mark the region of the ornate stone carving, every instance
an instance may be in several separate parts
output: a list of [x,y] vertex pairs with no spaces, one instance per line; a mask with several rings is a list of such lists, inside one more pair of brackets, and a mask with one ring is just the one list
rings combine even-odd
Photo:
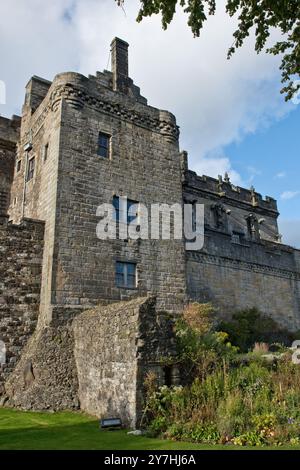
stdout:
[[211,206],[211,210],[213,211],[215,227],[219,229],[225,229],[227,225],[225,216],[226,214],[226,210],[222,204],[221,204],[218,203]]
[[95,96],[91,96],[84,91],[71,84],[67,84],[58,87],[51,93],[51,107],[55,110],[61,100],[64,99],[68,104],[76,109],[80,109],[85,105],[91,106],[102,112],[103,112],[117,116],[129,121],[139,126],[148,128],[153,131],[158,132],[166,137],[168,141],[177,141],[179,137],[179,128],[175,123],[171,122],[171,119],[167,120],[166,113],[161,112],[161,119],[154,119],[148,115],[137,112],[136,110],[125,107],[117,103],[109,103]]
[[255,214],[250,213],[248,216],[246,216],[247,225],[248,233],[250,239],[258,241],[260,238],[259,227],[259,223],[257,218]]

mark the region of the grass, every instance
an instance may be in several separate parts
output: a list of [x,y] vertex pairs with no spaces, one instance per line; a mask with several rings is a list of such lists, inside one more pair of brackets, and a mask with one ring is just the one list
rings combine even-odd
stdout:
[[[128,435],[125,430],[117,431],[99,431],[98,420],[82,413],[66,412],[53,413],[31,412],[25,412],[2,408],[0,412],[0,450],[124,450],[223,450],[242,449],[234,446],[219,446],[203,445],[186,442],[176,442],[145,437]],[[290,448],[299,450],[300,446]],[[280,447],[280,449],[288,449],[288,447]]]

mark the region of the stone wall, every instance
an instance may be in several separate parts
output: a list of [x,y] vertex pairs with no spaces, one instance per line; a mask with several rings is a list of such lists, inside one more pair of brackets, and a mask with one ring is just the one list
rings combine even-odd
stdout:
[[[253,238],[265,240],[277,243],[280,241],[280,235],[278,229],[277,219],[279,215],[277,207],[277,203],[274,199],[267,196],[264,198],[252,188],[251,190],[235,186],[230,181],[227,175],[224,180],[220,175],[220,180],[207,176],[199,176],[194,172],[190,171],[186,171],[183,187],[185,201],[192,203],[203,204],[205,208],[205,225],[220,232],[226,233],[231,235],[235,233],[246,239]],[[249,234],[247,219],[250,214],[254,216],[256,225],[256,233]]]
[[[78,87],[85,85],[86,101],[75,108],[67,101],[63,103],[61,146],[62,156],[59,167],[58,199],[59,217],[57,236],[60,241],[55,267],[56,303],[68,305],[83,305],[96,304],[99,299],[122,300],[144,295],[156,295],[160,309],[180,312],[185,296],[184,244],[182,240],[99,240],[95,232],[100,219],[96,215],[97,207],[104,203],[112,203],[113,195],[126,196],[149,207],[153,203],[182,203],[180,160],[177,138],[171,135],[177,127],[171,115],[166,112],[163,118],[170,121],[170,135],[165,135],[152,126],[163,117],[159,110],[141,104],[126,96],[118,95],[80,77],[75,76],[68,79],[68,83],[74,82],[73,101]],[[120,288],[116,285],[115,272],[116,260],[136,262],[138,283],[135,289]],[[101,158],[97,153],[97,139],[100,130],[111,136],[111,158]],[[104,113],[99,99],[111,102],[117,99],[117,108]],[[94,104],[90,106],[89,95],[93,84]],[[120,116],[116,113],[120,109],[125,109]]]
[[[16,158],[19,163],[19,171],[15,172],[11,193],[11,203],[9,209],[10,220],[18,224],[23,216],[45,221],[44,246],[41,293],[41,310],[43,314],[40,320],[47,321],[51,315],[50,311],[53,288],[52,281],[53,257],[59,242],[56,238],[57,218],[57,201],[58,167],[60,144],[60,134],[61,112],[60,106],[53,108],[51,98],[51,87],[47,94],[50,84],[34,76],[27,86],[25,100],[22,111],[22,122],[19,145]],[[27,181],[27,175],[28,163],[33,157],[35,160],[34,177]],[[47,158],[45,158],[45,149],[47,145]]]
[[49,326],[42,326],[37,328],[28,342],[24,349],[20,360],[14,370],[9,376],[5,384],[5,405],[27,410],[54,410],[79,409],[78,392],[78,385],[76,367],[74,359],[74,340],[70,317],[68,322],[54,322]]
[[205,245],[202,251],[196,252],[187,252],[187,282],[188,294],[191,299],[202,302],[211,301],[219,310],[219,316],[230,317],[236,310],[256,307],[263,313],[270,316],[281,325],[290,330],[300,330],[300,277],[299,252],[290,247],[265,241],[255,242],[248,241],[242,244],[233,243],[230,234],[225,234],[206,228]]
[[6,363],[0,369],[0,387],[5,379],[13,369],[20,356],[23,349],[36,326],[38,317],[40,296],[44,224],[40,222],[26,219],[19,225],[13,225],[7,222],[7,218],[3,216],[0,220],[0,339],[5,343],[7,352]]
[[19,135],[20,127],[20,117],[15,116],[10,120],[0,116],[0,215],[6,214],[7,212],[10,201],[10,192],[14,174],[16,153],[16,146]]
[[133,427],[139,425],[142,414],[143,404],[143,383],[147,372],[151,370],[155,371],[162,385],[165,381],[162,359],[174,353],[174,345],[172,337],[172,320],[155,310],[155,300],[151,298],[139,298],[128,302],[122,302],[107,306],[101,306],[83,313],[76,317],[74,321],[75,353],[79,385],[79,397],[81,408],[91,414],[100,417],[121,417],[124,424]]
[[164,313],[156,311],[156,302],[154,298],[138,298],[133,300],[109,305],[100,305],[91,310],[79,313],[77,309],[70,311],[64,317],[62,312],[48,325],[39,324],[32,336],[23,350],[21,358],[5,383],[5,405],[28,410],[48,410],[81,409],[100,418],[115,416],[120,417],[126,426],[135,427],[140,424],[144,403],[144,392],[143,385],[147,372],[154,371],[161,385],[167,382],[166,376],[171,377],[172,384],[178,384],[180,380],[177,369],[173,368],[171,374],[167,374],[164,359],[175,354],[173,331],[173,319]]

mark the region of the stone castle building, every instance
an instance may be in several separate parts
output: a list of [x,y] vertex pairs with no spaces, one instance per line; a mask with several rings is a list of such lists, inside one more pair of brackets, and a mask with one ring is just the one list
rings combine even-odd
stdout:
[[[51,82],[35,76],[28,82],[21,118],[15,116],[10,120],[0,116],[0,338],[6,345],[6,362],[0,366],[0,389],[5,403],[28,409],[46,409],[81,408],[97,416],[117,415],[133,427],[140,419],[143,381],[146,371],[154,369],[162,383],[179,383],[179,370],[161,366],[161,358],[174,352],[171,316],[179,314],[188,300],[214,303],[221,315],[228,316],[240,308],[256,307],[290,330],[300,330],[300,251],[282,244],[277,225],[278,212],[276,200],[233,185],[227,175],[218,179],[198,175],[187,168],[187,153],[179,150],[179,129],[171,112],[151,107],[128,75],[128,44],[116,37],[111,44],[112,70],[86,77],[77,73],[61,73]],[[205,204],[205,241],[202,250],[187,251],[183,239],[100,240],[96,234],[98,205],[112,202],[119,212],[116,199],[126,195],[129,204]]]

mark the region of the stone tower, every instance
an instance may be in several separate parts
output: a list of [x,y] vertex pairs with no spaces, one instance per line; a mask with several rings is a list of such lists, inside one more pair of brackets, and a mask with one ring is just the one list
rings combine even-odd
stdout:
[[[184,242],[180,240],[107,240],[99,240],[96,235],[96,228],[99,218],[96,214],[98,205],[112,202],[116,196],[126,196],[128,200],[147,205],[154,203],[182,204],[180,157],[178,141],[179,133],[175,118],[171,113],[151,107],[128,75],[128,44],[116,37],[111,43],[112,61],[112,71],[97,72],[96,76],[85,77],[76,73],[65,73],[57,75],[51,83],[37,77],[32,78],[26,88],[26,95],[22,116],[21,135],[17,158],[17,171],[13,182],[10,215],[13,221],[18,222],[23,216],[45,221],[45,237],[41,297],[41,321],[48,323],[63,310],[65,316],[68,310],[84,309],[97,303],[102,299],[106,301],[125,300],[140,295],[152,294],[157,296],[157,308],[177,313],[181,309],[185,296]],[[128,269],[134,271],[133,284],[121,286],[116,283],[116,269]]]

